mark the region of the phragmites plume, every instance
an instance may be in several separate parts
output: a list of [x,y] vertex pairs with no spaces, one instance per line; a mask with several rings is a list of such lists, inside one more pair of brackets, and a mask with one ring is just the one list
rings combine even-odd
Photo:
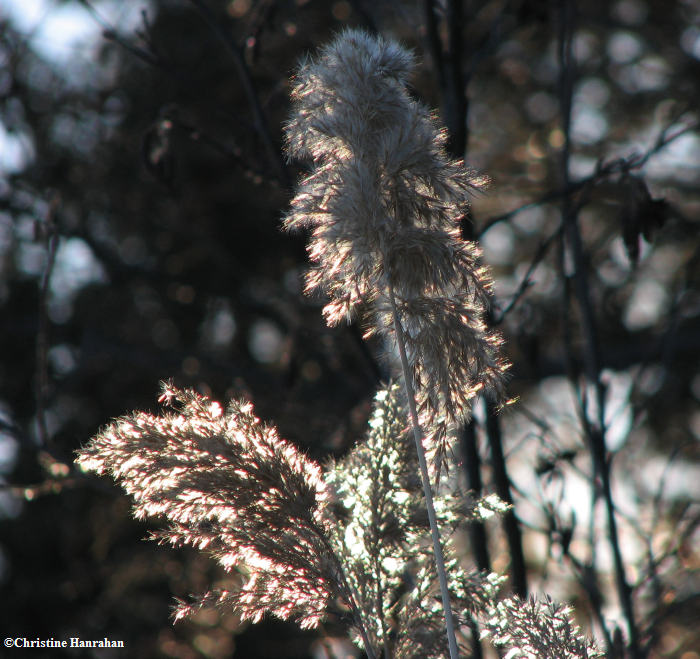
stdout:
[[[158,417],[141,411],[117,420],[93,438],[79,454],[78,464],[86,471],[112,475],[133,498],[136,518],[165,517],[169,528],[156,534],[158,538],[174,545],[190,545],[210,552],[225,569],[242,566],[251,574],[241,591],[206,594],[200,602],[233,606],[244,620],[258,621],[267,611],[283,619],[294,618],[303,627],[315,627],[325,612],[329,598],[341,595],[334,588],[336,570],[325,540],[324,517],[327,495],[320,467],[303,456],[294,446],[280,439],[274,429],[263,424],[253,415],[251,404],[233,401],[225,413],[219,405],[190,391],[178,391],[165,384],[161,401],[181,408]],[[181,605],[175,617],[190,614],[193,606]]]
[[485,183],[459,161],[450,160],[444,150],[446,135],[428,109],[410,96],[406,83],[414,67],[413,55],[395,42],[350,29],[321,51],[319,58],[302,63],[294,81],[292,117],[286,127],[289,156],[312,161],[312,172],[302,181],[285,220],[286,229],[310,228],[312,232],[308,249],[314,267],[307,276],[306,291],[323,290],[331,297],[323,313],[331,326],[354,315],[361,303],[371,303],[374,318],[368,333],[379,331],[396,342],[395,310],[399,318],[422,424],[433,432],[434,440],[443,437],[446,424],[467,418],[472,398],[483,389],[499,393],[506,365],[498,358],[499,337],[485,328],[484,315],[490,283],[484,268],[480,266],[477,246],[460,238],[459,222],[466,212],[469,194]]
[[[332,530],[332,545],[340,557],[348,583],[362,612],[370,642],[386,656],[402,659],[441,659],[449,655],[444,630],[444,612],[438,604],[439,591],[436,567],[429,543],[429,529],[418,471],[416,453],[408,437],[405,423],[406,413],[400,386],[391,384],[377,393],[366,439],[341,460],[330,464],[324,478],[334,496],[334,513],[339,521]],[[452,557],[449,562],[450,594],[457,624],[464,627],[469,625],[471,615],[485,609],[494,598],[500,579],[465,569]],[[451,542],[456,524],[483,518],[500,502],[472,501],[461,496],[443,494],[436,501],[444,548],[451,557],[454,552]],[[463,636],[460,649],[464,655],[468,652],[469,638]]]
[[432,453],[439,480],[449,426],[468,417],[472,400],[480,390],[499,391],[505,367],[496,354],[500,339],[488,330],[483,320],[489,284],[474,244],[461,240],[459,222],[466,212],[469,193],[483,182],[458,161],[449,160],[444,149],[446,136],[426,107],[411,98],[406,83],[415,65],[411,54],[396,43],[356,30],[347,30],[321,52],[319,57],[300,66],[292,92],[293,112],[286,128],[289,156],[312,160],[312,173],[302,181],[285,221],[286,229],[310,228],[312,232],[308,252],[315,267],[307,277],[307,293],[320,288],[331,297],[323,312],[331,326],[353,315],[362,302],[371,306],[373,323],[367,334],[379,331],[397,348],[415,442],[440,589],[450,659],[458,659],[459,649],[444,556],[425,452]]
[[482,636],[491,638],[496,647],[510,649],[506,656],[513,659],[598,659],[605,656],[590,639],[586,638],[579,627],[573,622],[571,608],[554,603],[547,595],[544,602],[531,597],[526,602],[516,598],[508,598],[497,603],[491,607],[491,615],[484,619]]

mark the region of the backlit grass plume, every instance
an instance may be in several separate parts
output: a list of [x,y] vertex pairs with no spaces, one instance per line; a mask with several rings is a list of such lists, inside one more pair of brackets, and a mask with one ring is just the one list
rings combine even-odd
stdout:
[[[244,620],[258,621],[268,611],[283,619],[294,618],[304,627],[314,627],[325,613],[328,598],[338,594],[332,587],[337,569],[327,545],[324,516],[327,494],[320,467],[304,457],[294,446],[280,439],[274,429],[263,424],[252,414],[252,405],[234,401],[225,413],[219,405],[192,393],[165,386],[161,400],[181,407],[160,417],[141,412],[120,418],[100,433],[80,453],[78,463],[84,470],[111,474],[133,498],[136,518],[165,517],[169,528],[156,536],[175,545],[190,545],[210,552],[225,569],[245,565],[251,577],[240,592],[206,594],[202,600],[232,605]],[[176,616],[191,612],[192,607],[182,605]]]
[[[417,465],[417,457],[406,431],[406,411],[400,386],[394,384],[378,392],[370,419],[366,441],[358,445],[343,459],[330,465],[324,477],[334,495],[334,514],[339,521],[332,529],[332,543],[340,558],[349,584],[365,615],[367,632],[374,647],[381,648],[386,657],[442,658],[448,656],[449,649],[444,630],[444,614],[439,602],[439,582],[430,540],[430,532]],[[442,544],[448,557],[450,598],[457,625],[466,629],[472,615],[478,615],[494,601],[499,579],[464,570],[455,558],[452,543],[453,532],[458,525],[505,508],[501,502],[492,500],[470,501],[461,496],[444,494],[436,499],[437,517],[442,526]],[[460,637],[459,649],[463,656],[468,655],[469,635]]]
[[446,134],[429,110],[410,96],[406,84],[415,64],[412,54],[396,43],[353,30],[344,32],[314,59],[302,64],[294,80],[292,117],[286,128],[289,156],[312,161],[312,172],[302,181],[285,221],[286,229],[310,228],[309,256],[314,265],[306,279],[306,291],[322,290],[331,297],[323,312],[331,326],[355,315],[360,305],[369,306],[373,317],[367,333],[378,331],[403,345],[423,427],[432,431],[433,440],[441,441],[447,423],[468,417],[471,399],[481,390],[500,391],[504,367],[497,354],[498,336],[488,331],[483,320],[490,281],[478,262],[479,252],[475,244],[461,240],[459,222],[466,212],[469,194],[485,183],[459,161],[450,160],[444,149]]
[[571,608],[554,603],[548,596],[543,602],[532,597],[525,601],[513,597],[501,601],[491,607],[491,615],[483,620],[483,636],[491,638],[495,646],[507,651],[506,658],[511,659],[576,659],[581,658],[596,659],[604,656],[592,642],[583,635],[580,628],[572,621]]

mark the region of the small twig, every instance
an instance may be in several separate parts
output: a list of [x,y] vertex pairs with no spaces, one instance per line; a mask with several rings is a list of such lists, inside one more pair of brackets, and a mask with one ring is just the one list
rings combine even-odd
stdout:
[[560,200],[566,197],[570,198],[576,193],[611,177],[625,174],[640,169],[655,155],[681,136],[700,128],[700,121],[691,123],[673,132],[669,131],[675,123],[664,128],[653,144],[642,155],[633,153],[624,158],[618,158],[605,162],[600,163],[592,174],[579,180],[573,181],[568,180],[564,185],[547,191],[535,200],[521,205],[511,210],[491,217],[485,220],[479,229],[479,235],[483,235],[496,224],[509,220],[524,211],[538,207],[549,202]]
[[[189,139],[194,142],[204,145],[228,160],[232,164],[240,168],[246,177],[263,179],[266,178],[266,172],[250,164],[239,146],[230,146],[217,139],[199,127],[184,121],[176,116],[168,116],[168,119],[178,128],[184,131]],[[276,179],[268,179],[271,184],[280,185]]]
[[512,507],[503,515],[503,524],[511,557],[511,571],[512,589],[519,597],[526,599],[528,593],[526,568],[522,544],[522,536],[517,519],[514,514],[510,480],[507,473],[502,441],[499,419],[494,405],[486,401],[486,431],[490,447],[496,492],[500,499]]
[[530,277],[544,258],[551,245],[553,244],[555,238],[559,237],[560,229],[551,234],[546,240],[541,243],[536,252],[527,271],[523,277],[518,288],[505,308],[492,321],[492,326],[498,326],[503,322],[507,314],[510,313],[532,284]]
[[232,55],[237,72],[254,119],[254,125],[261,139],[271,166],[277,171],[281,182],[286,187],[292,184],[280,154],[274,143],[268,128],[267,121],[243,55],[239,46],[230,33],[216,18],[209,7],[201,0],[189,0],[197,8],[205,21],[216,34]]
[[[130,53],[148,64],[161,69],[165,69],[163,62],[153,53],[138,47],[121,37],[117,30],[103,17],[91,3],[90,0],[79,0],[79,2],[91,15],[96,22],[103,30],[103,37],[108,40],[113,41]],[[148,43],[148,47],[152,47],[152,43]],[[145,25],[146,20],[144,15],[143,20]]]
[[[83,486],[86,480],[85,478],[60,475],[58,478],[49,478],[39,483],[32,485],[17,485],[0,483],[0,491],[4,491],[8,492],[17,499],[22,499],[26,501],[32,501],[40,497],[58,494],[67,489],[75,488],[79,486]],[[64,465],[66,474],[70,472],[68,465]]]
[[47,305],[50,280],[54,265],[59,238],[55,222],[59,199],[57,195],[51,200],[43,228],[47,252],[46,263],[39,286],[39,294],[37,315],[38,321],[36,340],[35,393],[39,442],[42,447],[49,447],[50,439],[46,419],[46,412],[49,388],[48,373],[49,322]]
[[[563,226],[560,255],[561,274],[567,282],[564,252],[567,246],[570,250],[574,268],[573,279],[574,292],[580,309],[584,339],[584,362],[587,381],[593,385],[597,408],[597,419],[595,423],[589,422],[584,406],[581,411],[581,417],[592,455],[593,467],[600,481],[600,491],[607,514],[609,543],[611,548],[619,600],[627,623],[629,638],[628,645],[632,659],[640,658],[638,635],[631,590],[626,578],[620,545],[610,480],[610,470],[605,439],[605,389],[600,377],[600,350],[594,313],[591,301],[583,244],[577,220],[578,209],[572,204],[571,195],[563,195],[561,211]],[[575,3],[571,0],[563,0],[560,6],[559,58],[560,64],[560,101],[564,142],[561,158],[561,168],[565,190],[571,186],[569,173],[571,142],[571,113],[574,78],[573,38],[575,30]],[[569,295],[565,292],[563,311],[569,310]],[[570,334],[566,344],[571,348]],[[569,320],[564,313],[565,327]]]
[[[252,82],[248,73],[242,53],[228,33],[219,26],[208,8],[195,0],[191,0],[200,10],[209,24],[219,35],[234,54],[234,60],[243,84],[246,95],[253,111],[254,121],[251,125],[260,135],[264,145],[266,154],[281,184],[285,187],[290,186],[290,180],[285,166],[278,151],[275,147],[268,130],[262,107],[253,88]],[[145,63],[158,69],[178,83],[186,96],[192,96],[186,83],[177,72],[172,70],[167,63],[154,49],[153,44],[148,35],[149,25],[144,14],[143,20],[144,28],[137,33],[149,49],[138,47],[121,36],[116,28],[107,21],[92,5],[90,0],[79,0],[103,29],[103,37],[107,40],[112,41]],[[236,149],[232,150],[208,137],[202,136],[202,141],[239,164],[243,163],[236,153]],[[229,120],[233,118],[238,123],[248,124],[249,122],[240,117],[232,116],[230,112],[220,112]],[[262,176],[255,168],[248,166],[246,170]]]
[[586,594],[594,617],[603,637],[606,648],[606,653],[608,657],[613,657],[613,643],[612,638],[605,622],[605,617],[603,611],[603,598],[596,577],[596,572],[592,565],[588,564],[583,564],[567,550],[565,556],[572,566],[575,577],[581,587]]

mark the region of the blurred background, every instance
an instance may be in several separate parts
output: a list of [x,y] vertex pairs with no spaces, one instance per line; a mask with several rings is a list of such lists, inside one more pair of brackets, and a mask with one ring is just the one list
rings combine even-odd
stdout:
[[336,620],[310,633],[277,621],[242,626],[232,613],[207,611],[174,627],[169,617],[173,601],[232,580],[200,553],[143,542],[148,526],[130,519],[130,503],[110,481],[85,477],[72,466],[73,452],[112,418],[135,409],[157,410],[158,382],[167,378],[223,401],[237,395],[251,398],[259,414],[316,459],[341,454],[362,437],[373,394],[387,374],[379,345],[363,343],[361,324],[328,330],[319,312],[324,301],[304,298],[299,281],[306,264],[303,236],[282,235],[279,224],[304,165],[286,162],[282,141],[290,78],[299,59],[349,25],[394,37],[415,50],[420,60],[412,91],[440,114],[450,133],[449,151],[492,179],[488,192],[475,198],[462,233],[479,241],[495,281],[491,323],[502,331],[513,367],[508,393],[519,400],[498,416],[478,404],[474,422],[460,434],[461,478],[467,487],[513,500],[515,514],[465,534],[464,558],[482,567],[512,572],[510,590],[551,595],[574,604],[581,624],[612,656],[699,658],[700,336],[700,4],[697,0],[540,1],[536,0],[0,0],[0,625],[6,636],[124,640],[125,654],[78,652],[68,656],[312,658],[355,656]]

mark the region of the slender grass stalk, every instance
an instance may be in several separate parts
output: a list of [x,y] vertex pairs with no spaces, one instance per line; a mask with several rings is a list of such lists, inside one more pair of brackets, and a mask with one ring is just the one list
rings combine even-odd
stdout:
[[[349,584],[345,569],[333,547],[324,534],[322,536],[322,542],[332,556],[337,576],[344,598],[349,604],[352,611],[354,620],[361,638],[364,649],[368,659],[377,659],[368,632],[361,606],[358,603],[352,588]],[[381,623],[384,624],[383,618]]]
[[406,354],[404,334],[397,308],[393,288],[389,288],[398,346],[411,421],[412,431],[415,441],[421,477],[429,520],[434,553],[445,619],[446,631],[451,659],[458,659],[458,652],[444,558],[434,505],[425,451],[423,444],[424,434],[420,424],[416,407],[414,390],[411,380],[411,375]]

